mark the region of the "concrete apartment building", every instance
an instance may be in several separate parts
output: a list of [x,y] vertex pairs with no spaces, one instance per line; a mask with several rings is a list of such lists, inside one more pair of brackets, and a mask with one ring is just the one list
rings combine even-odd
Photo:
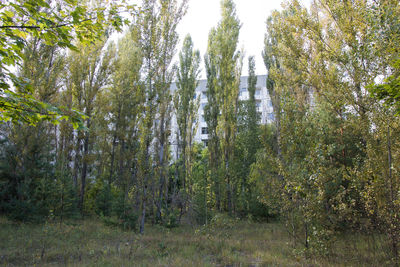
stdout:
[[[272,122],[274,118],[272,103],[266,87],[266,75],[258,75],[257,80],[255,96],[256,101],[257,111],[260,115],[260,123],[264,124]],[[198,112],[198,120],[197,129],[196,133],[194,137],[194,142],[202,142],[207,146],[208,140],[208,131],[207,124],[204,118],[204,108],[207,103],[207,98],[206,94],[207,86],[207,80],[200,80],[196,89],[196,99],[200,97],[200,104]],[[240,85],[239,100],[249,100],[248,83],[248,76],[242,76],[241,78]],[[174,116],[171,123],[172,132],[172,136],[175,137],[177,130],[177,124]],[[171,90],[174,91],[176,90],[176,85],[174,82],[171,86]]]

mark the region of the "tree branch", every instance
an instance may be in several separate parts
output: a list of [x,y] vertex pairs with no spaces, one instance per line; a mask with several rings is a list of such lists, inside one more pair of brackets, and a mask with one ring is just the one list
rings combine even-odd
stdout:
[[[17,25],[10,25],[6,26],[2,25],[4,26],[0,26],[0,29],[40,29],[40,27],[39,26],[35,26]],[[60,24],[54,25],[56,26],[46,27],[48,29],[54,29],[66,26],[69,26],[73,24],[73,22],[67,22],[69,23]],[[78,22],[78,24],[91,20],[95,19],[93,18],[88,18]]]

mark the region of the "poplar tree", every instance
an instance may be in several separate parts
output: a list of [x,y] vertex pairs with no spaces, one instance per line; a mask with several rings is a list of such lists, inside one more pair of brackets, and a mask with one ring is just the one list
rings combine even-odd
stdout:
[[[169,210],[166,204],[168,193],[167,188],[168,163],[170,159],[170,146],[171,128],[172,98],[170,89],[172,80],[175,75],[175,70],[172,66],[172,61],[176,52],[176,48],[179,38],[176,28],[183,17],[186,13],[188,0],[176,1],[178,0],[170,0],[168,1],[160,1],[160,11],[159,15],[160,21],[161,39],[158,44],[160,47],[160,71],[157,84],[157,96],[159,104],[158,115],[157,145],[158,155],[157,160],[159,181],[157,190],[158,196],[156,202],[157,209],[156,214],[156,219],[161,222],[163,221],[162,214],[162,209]],[[168,224],[169,222],[164,222]]]
[[84,210],[84,201],[86,189],[86,179],[88,172],[88,167],[92,162],[91,154],[95,125],[92,123],[98,107],[96,103],[99,94],[101,94],[105,86],[109,85],[111,76],[114,69],[115,51],[114,47],[110,46],[104,51],[107,39],[103,39],[90,46],[80,45],[80,52],[72,52],[69,58],[69,67],[68,86],[70,86],[73,97],[74,107],[86,113],[86,118],[83,125],[88,129],[84,131],[78,129],[76,135],[75,146],[74,173],[74,183],[77,184],[78,177],[80,173],[80,198],[79,205],[82,215]]
[[233,212],[232,180],[233,176],[230,164],[232,163],[236,133],[236,118],[238,106],[238,100],[242,62],[242,58],[241,54],[237,49],[239,35],[239,31],[241,26],[236,14],[235,6],[232,0],[221,0],[221,8],[222,18],[218,25],[209,35],[209,43],[208,52],[210,57],[212,56],[215,63],[216,77],[214,81],[216,101],[217,101],[221,114],[218,119],[217,134],[219,138],[220,142],[222,157],[222,167],[227,197],[226,207],[230,214]]
[[208,50],[204,58],[207,78],[207,88],[206,93],[207,99],[207,103],[204,108],[204,117],[207,124],[208,132],[209,167],[209,173],[216,201],[216,207],[218,211],[221,211],[221,200],[222,196],[221,187],[220,163],[221,161],[220,157],[221,153],[219,138],[217,134],[218,118],[220,114],[220,106],[217,100],[216,92],[217,78],[217,73],[216,58],[213,50],[211,41],[216,31],[212,29],[209,35]]
[[[391,64],[393,45],[398,37],[388,25],[396,25],[394,2],[342,1],[335,2],[322,0],[314,2],[308,11],[297,0],[287,2],[282,12],[274,12],[267,23],[268,31],[265,43],[264,58],[268,73],[267,87],[273,102],[277,128],[278,149],[275,154],[260,155],[258,159],[265,162],[256,175],[267,183],[266,188],[276,188],[267,192],[270,199],[276,201],[282,216],[286,221],[294,240],[302,243],[308,249],[324,251],[329,245],[330,235],[350,229],[368,231],[386,225],[382,229],[389,236],[394,259],[398,264],[399,223],[394,218],[399,209],[396,195],[392,194],[398,187],[398,180],[393,175],[395,163],[398,159],[393,149],[399,145],[393,137],[398,133],[398,118],[394,116],[394,107],[385,107],[369,95],[368,86],[381,77],[389,77]],[[266,147],[265,153],[272,151]]]
[[257,77],[255,74],[255,60],[253,55],[248,58],[249,74],[247,81],[247,85],[249,96],[248,100],[239,101],[239,109],[237,117],[237,139],[235,145],[235,152],[234,156],[235,160],[234,173],[235,179],[234,190],[234,194],[237,199],[236,210],[249,212],[253,205],[252,200],[253,200],[249,178],[250,170],[250,166],[255,162],[257,150],[260,146],[259,137],[260,133],[259,126],[260,117],[257,110],[255,95],[257,81]]
[[[179,5],[176,0],[165,1],[147,0],[143,2],[143,8],[144,12],[139,16],[137,25],[135,29],[138,39],[138,44],[143,54],[143,64],[142,71],[145,82],[144,86],[145,104],[144,114],[140,129],[141,134],[140,147],[139,167],[140,187],[142,192],[141,197],[141,206],[140,233],[143,233],[148,200],[148,188],[154,197],[151,201],[150,211],[154,214],[153,208],[156,203],[157,212],[157,219],[161,220],[161,213],[162,205],[166,198],[164,196],[166,188],[166,164],[168,161],[169,121],[170,105],[171,100],[170,87],[173,76],[171,64],[178,38],[176,31],[176,27],[187,9],[187,1],[182,1]],[[155,137],[156,139],[156,145],[155,154],[152,159],[150,148]],[[159,177],[158,188],[158,196],[156,200],[156,181],[150,179]],[[151,168],[153,162],[158,165],[153,174]]]
[[[102,123],[105,139],[111,141],[105,142],[105,146],[101,147],[99,152],[102,163],[98,172],[98,179],[104,179],[109,187],[113,186],[119,189],[121,201],[119,204],[122,208],[121,212],[118,216],[124,216],[133,215],[132,210],[139,207],[134,207],[137,196],[137,190],[130,197],[128,193],[137,184],[137,168],[139,137],[139,123],[142,115],[144,98],[140,70],[142,66],[142,53],[135,42],[134,37],[131,32],[127,32],[123,38],[118,42],[118,51],[115,70],[112,77],[112,84],[102,97],[101,102],[102,105],[101,112],[110,116],[98,118]],[[98,137],[98,143],[101,144],[102,137]]]
[[190,183],[192,159],[192,152],[193,138],[195,133],[200,97],[196,99],[196,88],[198,84],[198,79],[200,72],[199,68],[200,64],[200,54],[198,50],[194,50],[192,40],[189,34],[184,39],[182,50],[179,54],[179,64],[177,74],[177,88],[174,99],[174,107],[178,126],[178,130],[176,134],[177,138],[178,153],[177,156],[183,164],[181,174],[182,179],[184,196],[187,198],[187,187],[190,187],[189,183]]

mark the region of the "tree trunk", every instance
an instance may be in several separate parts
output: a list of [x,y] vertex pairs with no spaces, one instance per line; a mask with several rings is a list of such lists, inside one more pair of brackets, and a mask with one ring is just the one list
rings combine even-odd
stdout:
[[78,132],[77,135],[77,140],[75,150],[74,166],[73,183],[77,193],[78,191],[78,173],[80,157],[81,144],[80,132]]
[[161,213],[163,198],[163,193],[165,181],[164,172],[164,146],[165,141],[164,124],[164,114],[161,114],[162,118],[161,117],[160,132],[160,142],[159,161],[159,169],[160,167],[159,174],[159,194],[157,203],[157,207],[156,218],[158,222],[162,221]]
[[390,189],[389,196],[389,203],[390,223],[389,230],[390,232],[391,244],[394,261],[397,266],[399,265],[398,240],[397,226],[398,224],[397,214],[395,204],[396,198],[394,192],[394,187],[392,173],[392,162],[391,141],[390,126],[388,125],[387,139],[388,161],[388,173],[389,191]]
[[[81,213],[82,217],[84,209],[83,211],[85,193],[87,172],[89,148],[89,141],[90,135],[89,137],[89,132],[86,132],[84,142],[83,160],[82,164],[81,183],[80,198],[79,205]],[[90,119],[88,119],[87,124],[87,128],[90,128]]]

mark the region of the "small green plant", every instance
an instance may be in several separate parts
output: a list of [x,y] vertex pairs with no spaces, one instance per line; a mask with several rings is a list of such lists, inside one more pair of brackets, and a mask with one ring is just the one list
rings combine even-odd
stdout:
[[[164,217],[164,221],[163,225],[169,229],[174,228],[179,226],[179,220],[178,222],[179,216],[179,211],[174,209],[173,209],[167,213]],[[164,209],[163,212],[164,213],[166,213]]]
[[222,213],[218,213],[212,218],[210,223],[210,227],[218,229],[231,229],[234,227],[236,220],[226,214]]

